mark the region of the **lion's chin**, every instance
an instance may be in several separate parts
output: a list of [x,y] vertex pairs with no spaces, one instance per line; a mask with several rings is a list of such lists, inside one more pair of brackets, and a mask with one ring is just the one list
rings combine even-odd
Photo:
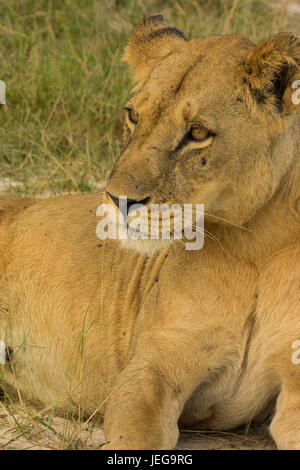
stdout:
[[164,248],[170,245],[172,241],[169,239],[163,240],[165,239],[136,239],[136,240],[128,238],[126,239],[120,240],[121,246],[126,249],[133,250],[141,254],[146,254],[144,255],[150,256],[156,254]]

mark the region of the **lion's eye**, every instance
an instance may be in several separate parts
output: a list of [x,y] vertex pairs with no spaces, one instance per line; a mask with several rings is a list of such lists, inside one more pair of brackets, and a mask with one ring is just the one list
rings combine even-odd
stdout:
[[130,121],[131,122],[136,125],[138,121],[138,116],[139,118],[137,111],[136,113],[133,109],[129,108],[126,108],[128,115],[128,117]]
[[190,135],[192,139],[198,141],[202,141],[209,137],[211,134],[209,130],[205,128],[197,127],[195,127],[190,130]]

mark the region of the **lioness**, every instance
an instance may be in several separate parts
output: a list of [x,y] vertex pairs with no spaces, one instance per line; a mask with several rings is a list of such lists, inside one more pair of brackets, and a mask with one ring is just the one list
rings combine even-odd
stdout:
[[295,95],[295,81],[300,79],[300,39],[289,33],[280,33],[257,46],[237,35],[203,37],[189,42],[160,15],[145,17],[135,30],[126,50],[126,59],[134,68],[137,85],[126,108],[124,127],[124,149],[107,183],[104,201],[119,206],[120,195],[126,195],[131,203],[144,201],[148,209],[153,203],[204,204],[207,236],[202,250],[188,251],[181,240],[99,240],[96,235],[96,210],[104,198],[98,195],[65,196],[41,201],[1,196],[1,312],[0,337],[7,346],[6,364],[2,366],[6,383],[15,387],[21,395],[49,407],[78,410],[81,415],[103,414],[107,449],[172,449],[178,440],[178,424],[227,430],[274,411],[270,432],[280,449],[300,449],[300,368],[298,352],[300,341],[300,167],[299,109]]

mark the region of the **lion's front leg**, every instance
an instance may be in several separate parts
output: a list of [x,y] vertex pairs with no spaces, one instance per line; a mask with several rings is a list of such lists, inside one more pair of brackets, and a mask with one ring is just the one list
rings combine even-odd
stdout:
[[230,348],[207,348],[207,340],[211,337],[215,338],[217,345],[226,334],[222,328],[199,332],[184,328],[178,329],[169,330],[149,333],[141,335],[133,357],[126,368],[120,375],[116,384],[109,398],[104,421],[104,428],[107,445],[106,449],[171,449],[175,447],[178,437],[178,421],[184,405],[193,392],[202,382],[209,381],[211,376],[218,367],[225,367],[230,364],[232,359],[231,355],[232,341],[226,341]]
[[299,295],[300,287],[300,246],[298,244],[280,252],[268,267],[262,277],[261,288],[262,297],[258,319],[261,326],[264,339],[264,347],[266,359],[265,363],[269,370],[273,370],[274,379],[280,386],[280,392],[278,396],[275,414],[270,429],[272,435],[279,449],[295,449],[300,450],[300,299]]
[[[287,383],[284,385],[278,399],[275,416],[271,424],[270,429],[272,436],[275,441],[278,448],[284,450],[300,450],[300,382],[295,383],[289,387]],[[298,381],[300,378],[298,374]]]
[[[193,359],[187,345],[182,345],[179,336],[177,344],[171,342],[169,334],[146,334],[140,337],[134,356],[125,370],[121,373],[111,394],[105,414],[104,427],[107,444],[106,449],[171,449],[175,447],[178,437],[178,429],[177,422],[187,396],[196,385],[197,377],[197,371],[191,371],[193,364]],[[186,354],[180,354],[183,346]]]
[[[270,427],[270,431],[279,449],[288,450],[300,450],[300,320],[298,324],[294,324],[295,335],[290,330],[290,339],[277,355],[276,360],[276,367],[280,375],[281,389],[277,401],[275,414]],[[291,328],[292,323],[288,324]]]
[[145,365],[140,367],[133,363],[120,377],[115,389],[110,398],[105,415],[104,428],[107,445],[105,449],[171,449],[175,447],[178,437],[178,431],[177,422],[182,405],[182,399],[171,386],[165,382],[159,369],[155,366]]

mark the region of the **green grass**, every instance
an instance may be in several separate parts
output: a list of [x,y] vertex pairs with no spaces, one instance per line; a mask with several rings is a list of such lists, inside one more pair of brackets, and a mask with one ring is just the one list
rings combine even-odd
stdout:
[[209,34],[233,32],[245,35],[256,42],[272,34],[288,29],[296,31],[296,22],[300,19],[279,10],[273,5],[278,2],[246,0],[170,0],[164,1],[147,0],[0,0],[0,23],[1,55],[0,78],[7,83],[7,105],[1,105],[0,120],[0,181],[15,181],[23,183],[10,190],[29,195],[46,192],[53,194],[65,191],[94,191],[98,189],[96,184],[104,181],[120,150],[122,110],[130,91],[130,76],[126,65],[122,61],[123,49],[135,23],[145,14],[163,11],[178,28],[183,29],[188,38]]

